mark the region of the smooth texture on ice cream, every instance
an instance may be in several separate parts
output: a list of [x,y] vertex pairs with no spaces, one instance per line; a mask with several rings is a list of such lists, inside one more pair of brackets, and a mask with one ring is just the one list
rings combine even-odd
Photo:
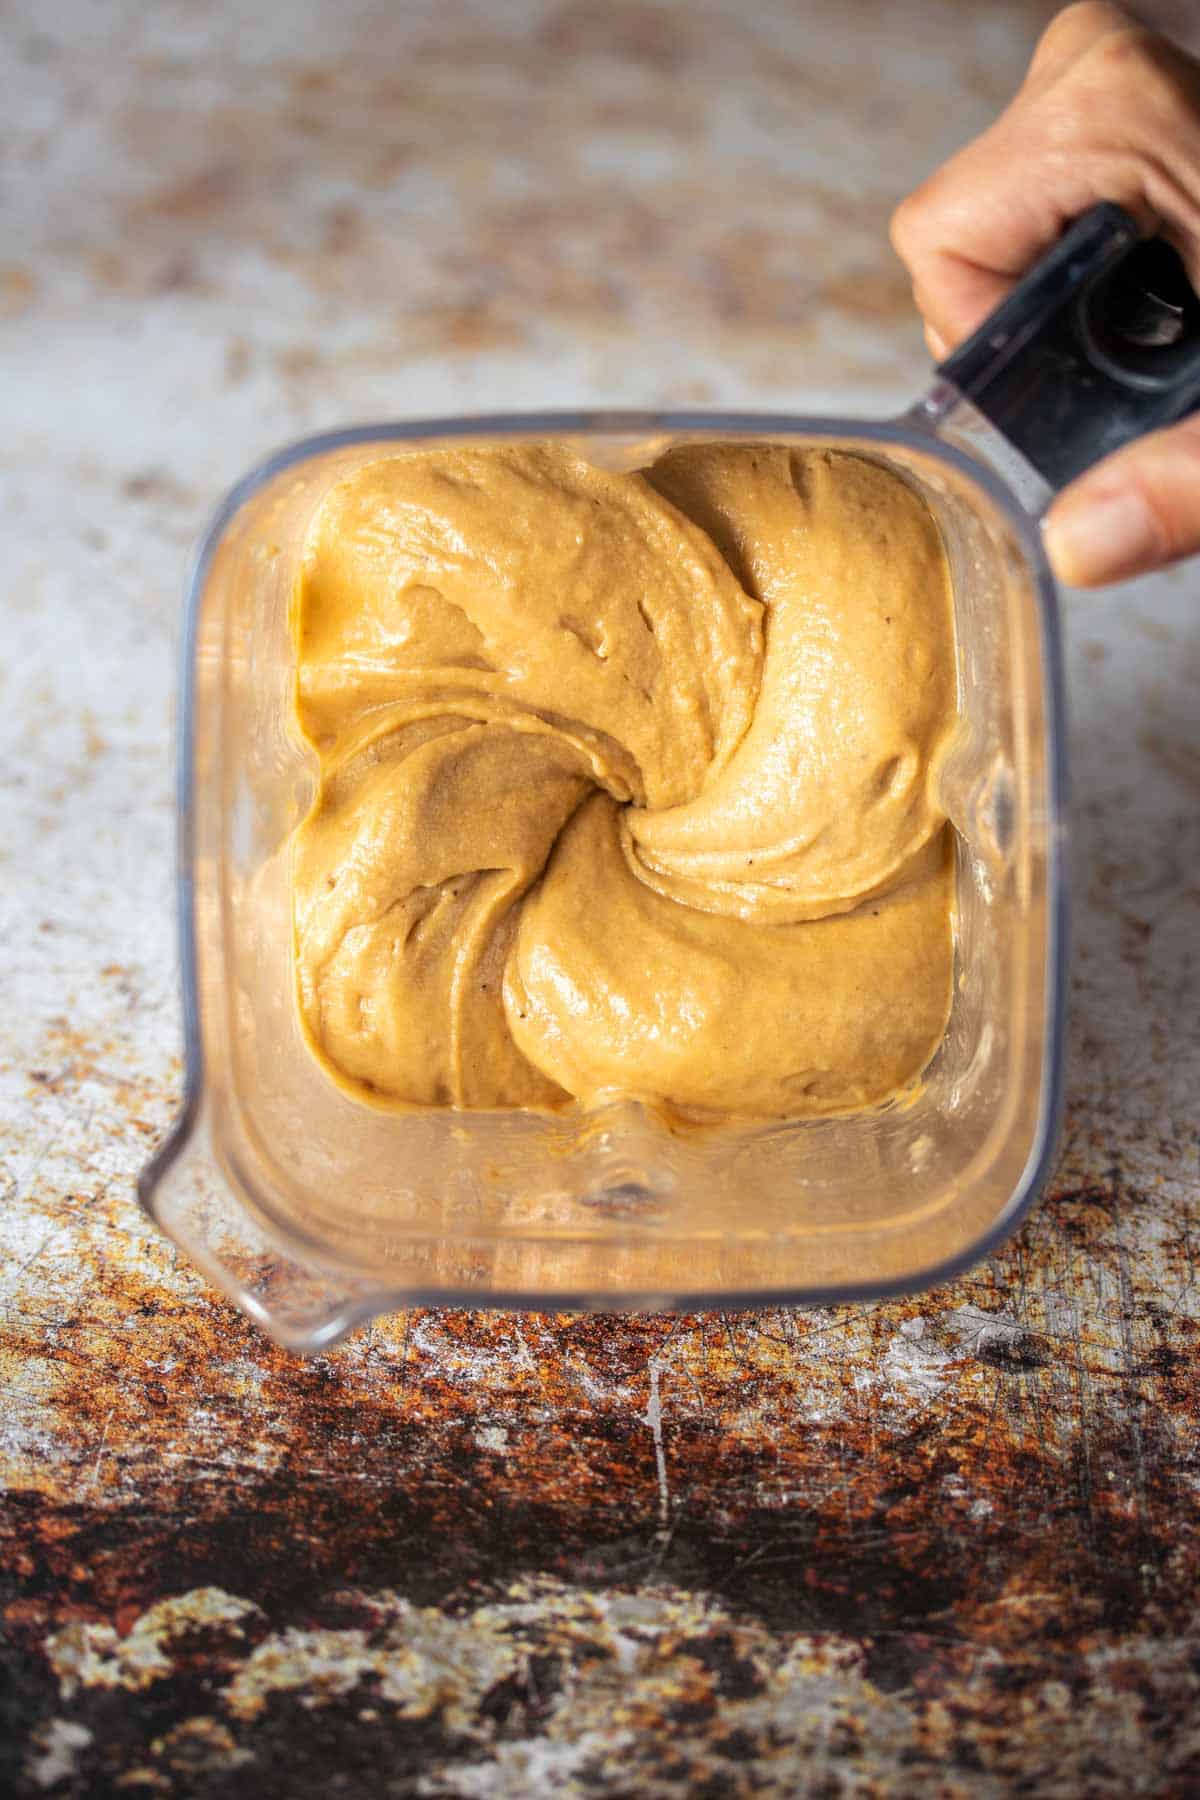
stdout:
[[918,1075],[943,1033],[950,1001],[952,857],[936,795],[937,758],[955,718],[955,666],[947,572],[936,528],[922,501],[885,468],[850,454],[749,445],[683,446],[640,475],[603,472],[563,445],[404,452],[368,464],[333,487],[311,523],[293,606],[297,723],[320,760],[318,793],[292,844],[298,998],[312,1046],[338,1080],[378,1104],[553,1107],[620,1094],[699,1116],[797,1117],[873,1105]]

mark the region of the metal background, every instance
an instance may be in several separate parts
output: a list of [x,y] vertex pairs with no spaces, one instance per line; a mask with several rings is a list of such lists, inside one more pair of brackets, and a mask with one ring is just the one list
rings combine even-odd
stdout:
[[619,1319],[417,1312],[392,1317],[311,1364],[273,1350],[175,1258],[135,1209],[132,1178],[175,1107],[180,1075],[171,916],[169,719],[180,586],[188,547],[220,489],[253,459],[291,436],[353,419],[553,404],[740,405],[881,412],[914,396],[927,369],[904,278],[884,246],[892,202],[992,114],[1014,86],[1047,7],[923,0],[651,6],[632,0],[281,8],[19,2],[3,12],[4,241],[0,242],[0,520],[5,546],[0,702],[0,1477],[0,1786],[18,1794],[319,1795],[1188,1794],[1200,1786],[1197,1393],[1200,633],[1196,570],[1064,604],[1073,711],[1077,908],[1067,1140],[1049,1195],[1017,1240],[979,1272],[912,1302],[807,1314]]

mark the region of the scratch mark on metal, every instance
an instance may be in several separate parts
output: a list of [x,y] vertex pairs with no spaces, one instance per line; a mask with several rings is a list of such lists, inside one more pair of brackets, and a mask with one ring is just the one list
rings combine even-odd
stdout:
[[1129,1265],[1129,1253],[1125,1239],[1121,1170],[1115,1158],[1109,1169],[1118,1281],[1118,1318],[1126,1389],[1125,1404],[1134,1454],[1136,1507],[1139,1524],[1144,1523],[1147,1506],[1147,1471],[1141,1413],[1142,1392],[1133,1328],[1135,1301]]
[[651,1431],[655,1455],[658,1496],[658,1513],[660,1528],[666,1531],[670,1522],[670,1491],[663,1433],[663,1422],[660,1383],[660,1359],[654,1356],[649,1363],[649,1397],[643,1420]]
[[104,1421],[99,1444],[91,1475],[91,1486],[96,1487],[99,1483],[99,1473],[112,1421],[115,1416],[116,1410],[115,1406],[109,1410]]

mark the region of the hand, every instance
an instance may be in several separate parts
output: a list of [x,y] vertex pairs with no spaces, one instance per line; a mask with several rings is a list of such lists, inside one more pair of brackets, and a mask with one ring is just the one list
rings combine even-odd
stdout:
[[[1044,32],[1021,90],[998,120],[904,201],[892,221],[892,241],[911,273],[931,352],[938,361],[975,329],[1069,222],[1102,199],[1126,206],[1147,234],[1158,230],[1176,246],[1200,290],[1200,63],[1111,4],[1085,0],[1061,12]],[[1056,500],[1046,519],[1045,542],[1060,579],[1075,586],[1097,586],[1162,566],[1200,550],[1200,419],[1199,415],[1125,448],[1084,474]]]

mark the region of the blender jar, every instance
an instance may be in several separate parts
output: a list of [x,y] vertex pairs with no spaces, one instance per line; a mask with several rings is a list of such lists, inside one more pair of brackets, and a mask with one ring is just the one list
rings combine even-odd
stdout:
[[[188,595],[180,734],[180,919],[187,1068],[185,1105],[172,1137],[142,1175],[142,1203],[190,1258],[280,1342],[302,1351],[323,1347],[372,1314],[417,1302],[550,1308],[670,1308],[840,1301],[912,1289],[944,1278],[982,1254],[1016,1223],[1047,1172],[1060,1111],[1064,1020],[1064,709],[1054,590],[1033,518],[1009,484],[964,446],[987,430],[987,381],[956,384],[951,360],[929,397],[899,422],[682,414],[552,414],[351,430],[297,443],[248,476],[219,509],[201,548]],[[329,487],[360,463],[406,448],[562,440],[605,467],[640,468],[677,443],[720,440],[835,449],[878,460],[919,491],[939,524],[950,566],[958,669],[959,728],[940,775],[943,805],[957,832],[956,959],[950,1024],[918,1091],[870,1113],[800,1122],[739,1122],[681,1133],[633,1102],[561,1114],[438,1111],[382,1112],[355,1102],[326,1077],[304,1041],[293,985],[287,840],[312,801],[315,759],[292,725],[291,595],[307,524]],[[1035,476],[1022,443],[1026,499]]]

